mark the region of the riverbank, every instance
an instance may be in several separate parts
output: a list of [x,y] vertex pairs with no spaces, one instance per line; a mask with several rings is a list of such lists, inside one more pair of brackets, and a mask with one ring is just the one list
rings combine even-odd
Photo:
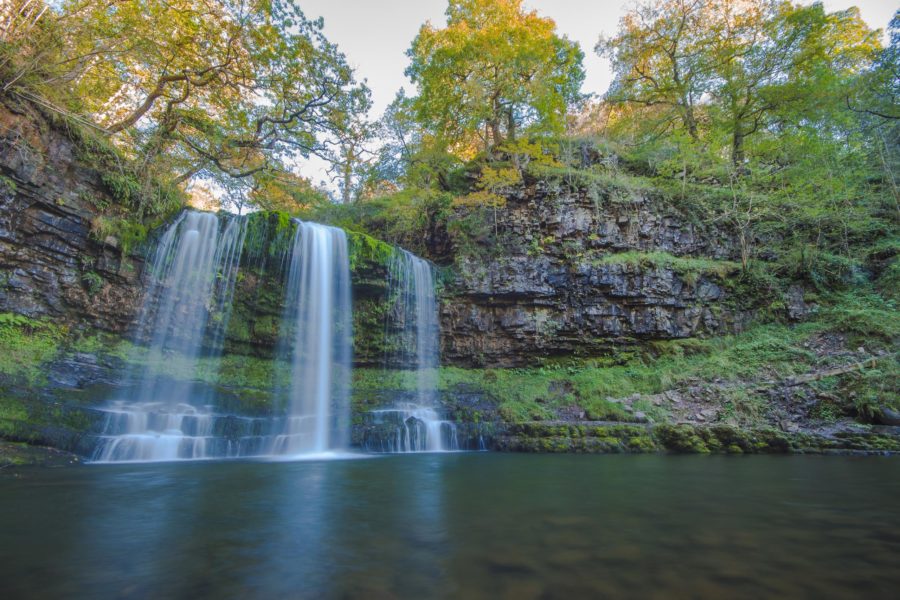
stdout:
[[21,442],[11,442],[0,439],[0,470],[26,466],[59,467],[80,465],[84,463],[84,459],[74,454],[45,446],[37,446]]

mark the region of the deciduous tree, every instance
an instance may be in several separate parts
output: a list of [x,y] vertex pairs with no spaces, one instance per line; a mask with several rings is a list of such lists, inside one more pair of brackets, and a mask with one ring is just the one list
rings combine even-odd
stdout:
[[577,44],[557,34],[554,21],[524,9],[521,0],[451,0],[447,11],[448,23],[446,28],[437,28],[428,22],[421,28],[408,53],[412,61],[406,73],[419,87],[419,94],[414,103],[417,119],[438,141],[452,148],[460,155],[471,154],[479,148],[491,149],[507,140],[514,140],[524,129],[542,133],[563,131],[567,106],[578,97],[584,73],[581,63],[584,56]]
[[64,0],[42,16],[48,34],[42,47],[24,48],[42,60],[39,68],[20,55],[15,80],[4,72],[6,91],[34,94],[88,116],[149,171],[169,175],[176,184],[194,178],[250,178],[314,154],[332,161],[352,116],[366,111],[369,105],[368,89],[357,83],[343,55],[322,33],[323,21],[307,19],[295,0]]

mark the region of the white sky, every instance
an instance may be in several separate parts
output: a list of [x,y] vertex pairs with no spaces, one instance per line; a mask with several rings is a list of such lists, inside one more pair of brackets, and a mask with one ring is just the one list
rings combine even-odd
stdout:
[[[405,53],[422,24],[429,19],[436,25],[444,25],[447,0],[299,0],[299,4],[308,18],[325,17],[325,36],[342,50],[360,79],[365,79],[372,91],[373,104],[372,117],[379,117],[401,86],[411,93],[415,90],[403,73],[409,62]],[[585,55],[586,77],[582,92],[601,94],[608,88],[611,78],[608,61],[598,58],[593,49],[600,35],[613,35],[624,11],[632,5],[632,1],[610,0],[525,0],[525,6],[555,20],[558,32],[579,43]],[[825,9],[832,11],[859,5],[863,18],[870,27],[885,30],[894,12],[900,8],[900,0],[824,0]],[[303,172],[317,181],[322,180],[321,166],[304,165]]]

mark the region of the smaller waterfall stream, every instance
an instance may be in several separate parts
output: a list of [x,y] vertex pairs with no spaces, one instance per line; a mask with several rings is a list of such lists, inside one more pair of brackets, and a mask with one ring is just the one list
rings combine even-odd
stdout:
[[393,407],[371,411],[377,424],[395,427],[396,434],[382,441],[376,446],[368,445],[367,450],[381,452],[438,452],[458,449],[456,424],[441,415],[437,394],[440,353],[440,330],[433,269],[429,262],[401,248],[395,252],[389,271],[389,297],[395,298],[395,306],[386,330],[396,330],[402,346],[399,352],[407,357],[395,360],[415,369],[415,402],[398,403]]

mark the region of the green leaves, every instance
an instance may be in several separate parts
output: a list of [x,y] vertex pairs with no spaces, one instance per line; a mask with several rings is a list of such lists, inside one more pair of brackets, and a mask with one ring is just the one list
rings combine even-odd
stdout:
[[420,94],[413,102],[418,122],[431,134],[437,146],[449,148],[460,157],[470,158],[481,148],[489,149],[507,140],[513,140],[520,132],[555,133],[563,129],[567,107],[577,98],[584,73],[581,63],[583,55],[577,44],[556,35],[554,22],[522,7],[522,0],[451,0],[447,11],[448,26],[439,30],[428,23],[421,28],[408,53],[412,61],[406,73],[419,87]]
[[[332,161],[331,146],[343,136],[350,114],[365,113],[369,105],[368,89],[356,82],[343,54],[322,35],[322,22],[307,19],[295,0],[125,0],[112,3],[100,0],[64,0],[45,13],[41,26],[47,31],[37,44],[15,48],[19,55],[14,62],[32,66],[19,83],[94,117],[147,174],[179,183],[197,177],[217,180],[226,188],[232,179],[252,179],[271,170],[284,170],[295,160],[315,155]],[[0,66],[12,59],[3,55],[7,47],[0,48]]]
[[766,133],[777,135],[786,120],[815,119],[834,109],[846,79],[869,64],[878,48],[878,36],[864,25],[856,9],[827,14],[820,3],[804,6],[785,1],[753,0],[749,2],[688,0],[663,0],[639,5],[623,18],[619,33],[611,39],[600,39],[596,51],[611,58],[616,75],[607,98],[614,103],[629,105],[639,116],[627,115],[624,119],[656,136],[684,130],[692,141],[726,145],[735,169],[745,168],[748,138]]

